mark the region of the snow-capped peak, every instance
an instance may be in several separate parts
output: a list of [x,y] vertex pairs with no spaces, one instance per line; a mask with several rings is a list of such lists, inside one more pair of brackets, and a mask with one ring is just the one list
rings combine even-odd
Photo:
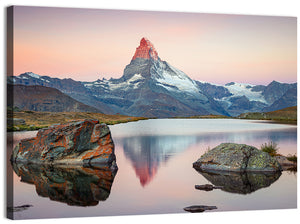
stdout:
[[20,75],[27,75],[34,78],[38,79],[42,77],[41,76],[32,72],[27,72]]

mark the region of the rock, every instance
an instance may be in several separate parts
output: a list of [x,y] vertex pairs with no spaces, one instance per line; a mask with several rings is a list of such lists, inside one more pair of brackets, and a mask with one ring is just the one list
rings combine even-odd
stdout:
[[280,165],[276,159],[268,154],[252,146],[247,145],[243,144],[227,143],[223,143],[218,146],[207,152],[203,155],[195,162],[193,163],[193,167],[198,170],[205,171],[215,170],[224,171],[243,172],[247,171],[264,172],[274,172],[283,171]]
[[293,162],[288,160],[285,156],[275,156],[275,157],[279,163],[282,167],[287,167],[296,166],[296,163]]
[[276,181],[278,180],[281,175],[281,172],[242,172],[244,173],[239,172],[235,172],[213,171],[206,172],[198,171],[201,175],[214,185],[221,186],[221,190],[232,193],[241,194],[248,194],[256,191],[260,189],[268,187]]
[[30,205],[26,204],[24,205],[12,207],[7,207],[7,211],[10,212],[18,212],[26,210],[31,207],[33,207],[33,205]]
[[133,60],[137,59],[135,58],[140,58],[149,59],[151,58],[155,60],[158,60],[158,54],[153,45],[147,38],[143,37],[140,42],[140,46],[136,49],[136,51],[132,59]]
[[115,164],[114,144],[112,140],[109,128],[106,124],[99,124],[99,120],[86,120],[82,121],[70,122],[69,123],[51,126],[51,127],[39,130],[36,137],[21,140],[18,145],[14,148],[11,160],[14,162],[48,164]]
[[201,212],[205,212],[203,211],[217,209],[217,207],[215,206],[211,206],[199,205],[195,205],[193,206],[185,207],[184,210],[192,213]]
[[224,187],[220,186],[214,186],[210,184],[206,184],[204,185],[195,185],[195,189],[208,191],[212,191],[214,189],[221,189]]
[[59,165],[51,166],[43,164],[31,164],[13,163],[13,168],[15,172],[21,179],[21,181],[35,186],[36,192],[39,196],[48,198],[51,200],[60,202],[75,206],[94,206],[99,204],[99,201],[104,201],[109,197],[111,189],[117,170],[112,170],[109,166],[105,165],[89,167],[70,165]]

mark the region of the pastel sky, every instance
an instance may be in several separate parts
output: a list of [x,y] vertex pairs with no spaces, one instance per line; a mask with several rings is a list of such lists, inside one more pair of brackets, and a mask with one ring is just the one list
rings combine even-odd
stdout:
[[212,14],[138,11],[132,11],[35,7],[16,6],[14,10],[14,76],[29,71],[42,75],[63,78],[70,78],[80,81],[93,81],[99,78],[118,78],[122,76],[125,66],[129,64],[142,37],[147,37],[154,45],[161,59],[166,61],[184,72],[191,78],[220,84],[224,84],[232,81],[255,84],[267,84],[273,80],[291,83],[297,80],[297,21],[295,17],[253,16]]

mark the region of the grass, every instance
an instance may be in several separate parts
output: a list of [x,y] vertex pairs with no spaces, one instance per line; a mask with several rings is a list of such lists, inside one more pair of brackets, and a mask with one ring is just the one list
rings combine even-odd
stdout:
[[265,120],[270,120],[282,123],[297,124],[297,106],[292,106],[294,107],[289,107],[279,110],[268,112],[251,112],[242,114],[238,116],[238,118],[245,119]]
[[8,132],[17,131],[32,131],[37,130],[48,127],[49,126],[42,126],[26,125],[16,125],[18,126],[8,127],[7,126],[7,130]]
[[290,161],[296,163],[297,163],[297,156],[295,155],[288,155],[286,158]]
[[265,143],[261,145],[261,151],[268,153],[269,155],[273,157],[278,155],[278,153],[277,153],[279,148],[277,144],[276,143],[271,141],[272,142]]
[[115,115],[110,115],[98,113],[84,112],[47,112],[25,111],[20,111],[18,112],[14,111],[8,114],[8,118],[19,118],[25,120],[26,125],[20,125],[12,127],[7,127],[7,131],[17,131],[32,130],[36,130],[50,126],[54,124],[66,123],[72,121],[88,119],[94,119],[99,120],[100,123],[105,123],[111,125],[147,119],[143,117],[135,117],[117,114]]

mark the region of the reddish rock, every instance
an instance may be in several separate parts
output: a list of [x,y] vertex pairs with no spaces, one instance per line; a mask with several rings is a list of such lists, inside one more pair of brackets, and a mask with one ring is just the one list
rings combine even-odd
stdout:
[[105,124],[99,124],[99,120],[82,120],[84,121],[71,122],[66,124],[54,125],[46,129],[39,130],[36,137],[28,139],[24,139],[14,148],[12,156],[12,161],[17,162],[52,164],[110,164],[115,161],[114,146],[108,126]]
[[133,60],[137,59],[135,58],[140,58],[149,59],[151,58],[155,60],[158,60],[158,54],[153,45],[147,38],[143,37],[140,42],[140,46],[136,49],[136,51],[132,59]]

